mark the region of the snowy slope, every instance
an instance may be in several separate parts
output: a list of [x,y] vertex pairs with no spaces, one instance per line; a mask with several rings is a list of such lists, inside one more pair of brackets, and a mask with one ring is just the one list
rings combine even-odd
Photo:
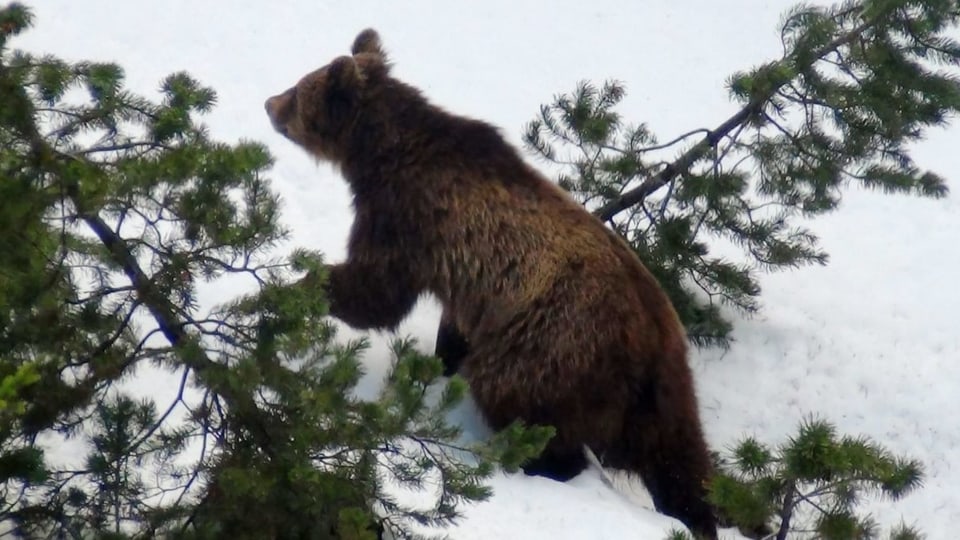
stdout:
[[[696,127],[711,127],[734,112],[722,87],[727,75],[776,56],[780,50],[776,26],[785,3],[762,0],[655,2],[558,0],[549,4],[500,0],[460,2],[288,1],[281,3],[246,0],[144,2],[41,0],[33,3],[39,24],[14,45],[71,59],[114,60],[125,66],[131,88],[149,94],[164,75],[183,68],[218,90],[221,104],[207,120],[215,137],[228,140],[247,138],[267,141],[278,160],[272,176],[285,201],[285,220],[293,232],[292,243],[322,250],[332,260],[341,259],[351,218],[345,184],[328,168],[320,166],[270,130],[262,108],[263,100],[347,49],[358,29],[376,26],[395,62],[394,74],[421,88],[436,104],[498,124],[512,141],[518,142],[520,129],[553,94],[570,90],[579,79],[619,78],[630,92],[622,111],[627,119],[646,121],[664,139]],[[737,321],[734,346],[728,351],[696,351],[691,360],[697,374],[705,427],[713,447],[724,448],[746,433],[773,443],[783,439],[806,413],[820,413],[845,432],[867,434],[924,462],[928,476],[925,488],[895,505],[885,501],[870,507],[882,525],[917,521],[933,539],[947,538],[960,518],[960,398],[960,333],[954,316],[960,297],[955,281],[960,261],[960,205],[956,198],[934,201],[851,192],[838,212],[810,224],[832,257],[829,265],[762,277],[764,311],[753,319]],[[594,469],[565,485],[520,475],[495,477],[492,501],[466,509],[466,519],[450,536],[458,539],[503,538],[557,539],[658,538],[675,522],[645,509],[604,485]],[[955,192],[960,188],[960,137],[957,130],[936,133],[916,150],[919,163],[947,175]],[[433,345],[437,308],[424,301],[399,331],[417,336],[425,348]],[[371,353],[367,391],[374,386],[386,367],[385,335]],[[205,292],[205,302],[216,302],[236,292],[223,287]],[[477,418],[467,412],[463,420],[477,426]]]

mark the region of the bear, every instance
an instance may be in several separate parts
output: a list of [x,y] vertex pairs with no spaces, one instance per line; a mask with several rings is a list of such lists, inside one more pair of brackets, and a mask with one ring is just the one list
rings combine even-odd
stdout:
[[557,185],[527,163],[497,129],[486,122],[453,114],[429,102],[418,89],[395,78],[377,31],[368,28],[357,35],[350,52],[303,76],[293,87],[266,100],[265,109],[274,129],[318,160],[334,164],[349,185],[354,213],[345,262],[329,265],[322,283],[331,315],[357,329],[394,329],[424,293],[434,296],[444,308],[441,353],[448,357],[447,371],[461,371],[482,414],[491,427],[497,431],[517,420],[556,428],[541,456],[523,465],[524,472],[565,481],[587,468],[586,448],[591,449],[602,465],[640,475],[658,511],[677,518],[702,538],[716,539],[716,518],[705,497],[713,466],[702,431],[692,373],[687,363],[687,335],[668,297],[628,244]]

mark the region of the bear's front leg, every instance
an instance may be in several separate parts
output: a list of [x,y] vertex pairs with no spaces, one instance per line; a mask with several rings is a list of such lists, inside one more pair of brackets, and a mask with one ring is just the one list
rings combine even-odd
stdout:
[[359,329],[394,329],[413,307],[421,291],[407,271],[399,267],[387,265],[364,264],[348,262],[328,266],[328,278],[324,288],[330,306],[329,313],[352,327]]

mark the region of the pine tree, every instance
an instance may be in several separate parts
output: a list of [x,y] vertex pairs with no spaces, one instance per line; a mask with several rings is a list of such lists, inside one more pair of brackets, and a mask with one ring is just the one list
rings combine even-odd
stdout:
[[[628,125],[615,110],[625,94],[624,85],[613,80],[600,86],[584,81],[571,93],[559,95],[526,127],[524,139],[531,151],[560,168],[559,182],[626,239],[665,287],[695,343],[726,345],[731,327],[719,308],[725,304],[750,313],[758,309],[757,271],[826,263],[827,257],[812,233],[796,223],[798,218],[809,218],[835,210],[846,187],[856,185],[888,192],[943,198],[948,192],[943,178],[919,168],[910,156],[910,145],[923,137],[926,129],[943,124],[960,109],[960,43],[955,38],[960,6],[956,0],[856,0],[829,7],[802,5],[786,13],[781,29],[783,57],[729,77],[729,92],[743,108],[711,129],[695,129],[663,143],[644,125]],[[711,255],[711,247],[721,242],[741,247],[744,261]]]
[[[460,432],[445,416],[465,393],[465,381],[456,377],[438,388],[440,361],[419,353],[410,339],[395,343],[395,365],[378,400],[359,401],[352,392],[363,371],[361,359],[365,341],[337,342],[318,283],[325,275],[320,255],[300,250],[278,257],[277,250],[286,233],[278,222],[280,205],[265,176],[272,158],[262,145],[245,140],[233,145],[213,140],[197,118],[215,105],[216,93],[182,72],[163,79],[159,103],[125,90],[122,69],[113,63],[71,62],[10,49],[9,42],[33,23],[29,9],[15,3],[0,9],[0,478],[0,521],[24,537],[319,538],[373,539],[385,528],[401,535],[456,519],[461,502],[480,500],[490,494],[483,481],[498,463],[511,470],[540,451],[551,430],[513,426],[483,445],[459,446]],[[131,394],[123,382],[133,376],[150,377],[151,370],[179,375],[179,392],[169,404]],[[197,289],[229,279],[246,282],[246,293],[213,309],[198,304]],[[396,494],[403,488],[424,489],[434,502],[416,507]],[[51,455],[58,448],[75,448],[76,463],[65,463]]]
[[[838,436],[833,425],[823,420],[812,418],[802,422],[797,435],[775,449],[752,438],[746,438],[736,445],[730,456],[721,460],[719,470],[711,485],[710,499],[725,517],[745,532],[752,532],[754,537],[781,540],[788,538],[816,538],[830,540],[869,540],[881,537],[877,524],[868,517],[858,516],[856,507],[866,495],[875,494],[897,499],[920,487],[922,480],[922,467],[917,461],[895,456],[875,442],[865,437]],[[887,538],[908,540],[922,537],[917,530],[902,524],[889,532]]]

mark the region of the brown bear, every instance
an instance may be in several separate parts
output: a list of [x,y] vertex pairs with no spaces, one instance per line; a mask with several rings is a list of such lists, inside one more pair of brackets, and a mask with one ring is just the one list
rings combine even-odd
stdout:
[[561,189],[535,170],[487,123],[451,114],[428,102],[418,90],[393,77],[376,31],[367,29],[357,36],[351,52],[305,76],[294,86],[264,103],[274,128],[315,157],[337,165],[351,188],[355,213],[345,263],[330,265],[326,287],[331,314],[354,328],[395,328],[423,293],[431,293],[442,303],[451,339],[478,407],[495,430],[519,418],[530,424],[553,425],[557,430],[541,457],[525,465],[524,471],[566,481],[587,467],[584,444],[607,466],[639,473],[658,510],[679,519],[704,538],[716,538],[715,518],[704,497],[712,465],[702,432],[682,324],[666,295],[629,246]]

